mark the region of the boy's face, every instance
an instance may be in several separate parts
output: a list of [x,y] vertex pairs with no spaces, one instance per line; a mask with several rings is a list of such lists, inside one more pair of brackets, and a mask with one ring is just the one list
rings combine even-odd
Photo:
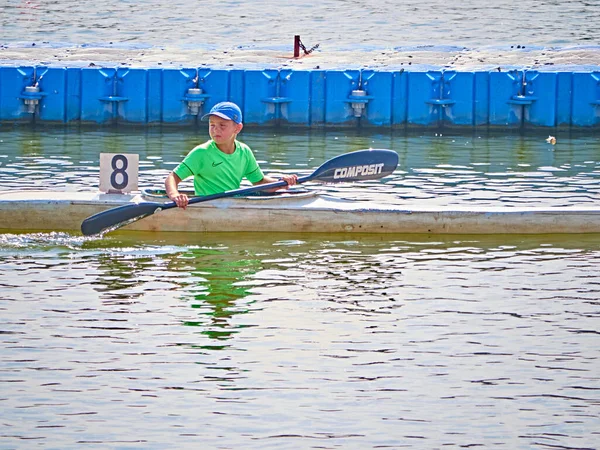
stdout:
[[224,144],[232,142],[235,140],[237,135],[241,130],[243,126],[242,124],[238,124],[231,120],[224,119],[218,116],[212,115],[209,118],[209,134],[216,144]]

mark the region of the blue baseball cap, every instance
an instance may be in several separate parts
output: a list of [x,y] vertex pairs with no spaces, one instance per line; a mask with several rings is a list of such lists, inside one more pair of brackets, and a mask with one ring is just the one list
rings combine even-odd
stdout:
[[242,113],[239,107],[235,103],[229,102],[221,102],[214,105],[210,111],[210,112],[202,116],[201,120],[204,121],[208,120],[209,116],[214,115],[222,118],[227,120],[231,120],[238,124],[242,122]]

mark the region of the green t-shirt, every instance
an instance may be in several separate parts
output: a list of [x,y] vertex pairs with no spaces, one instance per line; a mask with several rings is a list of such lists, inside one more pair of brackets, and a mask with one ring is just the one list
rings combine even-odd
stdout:
[[264,176],[250,148],[246,144],[235,140],[235,150],[231,155],[220,151],[212,139],[191,150],[184,160],[172,171],[182,180],[194,175],[194,187],[196,195],[209,195],[239,188],[241,182],[244,177],[253,183],[261,181]]

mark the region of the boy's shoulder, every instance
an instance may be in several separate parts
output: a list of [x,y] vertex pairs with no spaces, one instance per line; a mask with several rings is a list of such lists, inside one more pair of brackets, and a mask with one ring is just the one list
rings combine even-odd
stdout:
[[237,140],[235,142],[237,150],[238,149],[242,149],[240,150],[252,152],[250,146],[241,141]]
[[205,142],[194,147],[190,152],[193,152],[197,150],[206,150],[210,148],[210,147],[214,145],[214,141],[213,140],[209,140]]
[[210,153],[211,148],[214,147],[214,142],[211,140],[209,140],[192,148],[188,153],[187,157],[193,156],[194,157],[200,157],[205,154]]

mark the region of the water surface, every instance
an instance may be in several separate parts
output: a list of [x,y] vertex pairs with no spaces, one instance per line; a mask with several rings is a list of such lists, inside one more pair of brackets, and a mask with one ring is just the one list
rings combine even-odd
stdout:
[[[598,334],[600,241],[597,235],[481,236],[205,233],[191,234],[119,232],[100,238],[64,233],[0,233],[0,447],[5,448],[329,448],[497,448],[502,449],[597,448],[600,426],[600,342]],[[593,205],[598,203],[598,141],[591,135],[558,135],[555,147],[541,135],[451,135],[431,133],[370,134],[331,131],[278,134],[272,131],[244,130],[242,139],[252,146],[267,173],[309,172],[332,156],[362,148],[390,148],[400,153],[400,169],[382,181],[309,187],[339,196],[399,204],[554,205]],[[140,154],[140,186],[159,187],[168,171],[196,144],[206,138],[203,130],[119,129],[4,127],[0,132],[0,184],[3,189],[96,190],[99,152],[130,152]]]
[[[372,236],[277,234],[174,234],[115,233],[98,240],[64,233],[19,234],[0,232],[0,448],[163,448],[329,449],[402,448],[595,449],[600,441],[600,342],[598,336],[600,241],[597,236]],[[310,2],[104,1],[5,0],[0,9],[1,45],[60,45],[169,46],[218,49],[243,48],[289,49],[294,34],[323,51],[401,48],[419,45],[493,46],[497,45],[558,46],[600,44],[600,7],[596,1],[503,0],[488,4],[471,0],[452,5],[438,0],[365,2],[354,0]],[[543,134],[479,134],[306,132],[287,133],[244,130],[242,139],[252,146],[267,173],[309,172],[332,156],[362,148],[391,148],[399,153],[401,165],[394,175],[377,182],[319,187],[335,195],[395,204],[442,205],[597,205],[600,194],[598,178],[599,143],[594,135],[558,135],[557,146],[548,145]],[[141,187],[156,187],[191,148],[206,138],[205,130],[30,128],[0,127],[0,189],[88,190],[97,188],[99,152],[139,153]]]
[[450,3],[440,0],[380,0],[376,2],[357,0],[324,0],[317,3],[302,0],[290,2],[268,0],[215,2],[209,1],[176,0],[168,2],[160,0],[107,0],[101,3],[88,0],[70,1],[4,0],[0,13],[0,39],[6,43],[44,42],[75,44],[122,44],[160,46],[170,45],[185,48],[225,49],[230,48],[291,48],[294,35],[299,34],[308,48],[318,43],[323,51],[362,50],[403,47],[413,45],[453,45],[474,47],[490,45],[521,45],[560,46],[590,44],[600,45],[600,6],[596,0],[498,0],[492,3],[473,0]]
[[[366,148],[383,148],[395,150],[400,156],[399,168],[393,175],[380,180],[356,184],[316,185],[311,186],[341,197],[366,199],[401,205],[565,206],[597,204],[600,198],[600,143],[595,135],[559,134],[556,146],[546,142],[546,134],[490,134],[477,131],[471,134],[370,132],[262,130],[251,129],[242,131],[240,139],[251,146],[265,172],[274,175],[289,172],[309,174],[328,159],[343,153]],[[140,188],[161,188],[165,177],[194,146],[208,139],[206,130],[116,129],[103,129],[7,127],[0,131],[0,185],[3,190],[34,189],[78,190],[98,189],[99,153],[138,153],[140,160]]]
[[600,430],[598,313],[600,248],[597,237],[481,237],[297,235],[270,236],[263,234],[174,236],[115,234],[101,239],[77,238],[64,234],[0,235],[0,311],[0,403],[3,413],[0,438],[2,448],[278,448],[520,448],[596,448]]

